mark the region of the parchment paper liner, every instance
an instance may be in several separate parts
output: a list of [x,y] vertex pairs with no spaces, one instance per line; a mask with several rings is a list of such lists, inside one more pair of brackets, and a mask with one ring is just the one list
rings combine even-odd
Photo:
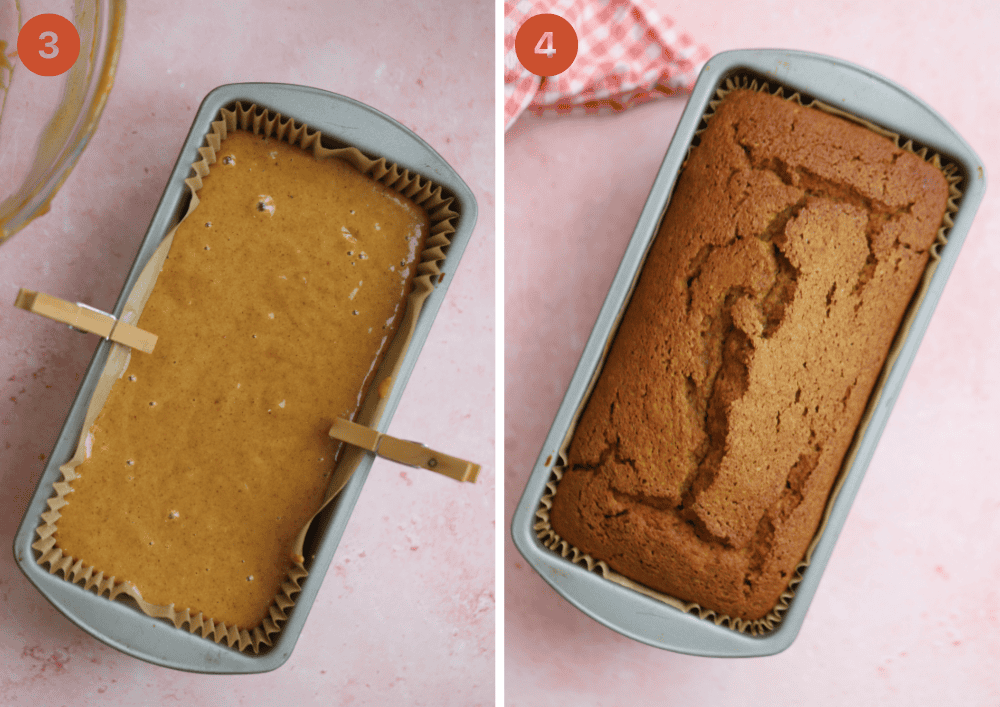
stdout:
[[[273,112],[237,103],[235,109],[223,108],[199,151],[202,159],[192,164],[195,175],[185,180],[192,196],[182,223],[199,205],[198,192],[228,133],[241,128],[311,150],[317,159],[338,158],[355,167],[358,171],[410,198],[430,215],[430,229],[416,269],[404,316],[377,372],[355,421],[374,427],[382,415],[392,383],[396,380],[424,301],[442,276],[440,266],[455,229],[452,223],[460,214],[451,208],[454,199],[429,180],[382,159],[371,159],[354,147],[330,149],[321,144],[321,133]],[[85,439],[115,384],[124,374],[132,351],[128,347],[113,343],[107,362],[91,398],[74,458],[59,467],[63,478],[52,485],[56,495],[48,500],[49,510],[40,515],[44,523],[36,529],[39,539],[31,546],[41,553],[38,564],[48,564],[50,573],[61,572],[64,578],[111,600],[121,595],[131,596],[146,615],[168,619],[179,629],[186,623],[189,631],[242,650],[251,647],[258,654],[261,644],[272,646],[271,636],[278,632],[308,572],[303,561],[296,562],[270,607],[268,616],[261,625],[250,630],[225,625],[201,614],[146,602],[131,583],[108,576],[61,551],[53,535],[77,466],[85,460]],[[165,237],[143,269],[126,302],[121,319],[129,323],[136,323],[153,289],[177,230],[176,225]],[[299,532],[292,553],[302,558],[306,534],[316,517],[344,487],[367,452],[346,444],[330,481],[322,506]]]
[[[601,373],[607,356],[641,273],[648,250],[634,276],[625,304],[619,313],[602,353],[601,359],[559,448],[552,469],[552,475],[540,500],[533,529],[545,547],[611,581],[663,602],[684,612],[691,612],[718,625],[755,636],[765,635],[777,628],[787,610],[829,520],[832,508],[857,454],[859,446],[883,391],[889,373],[901,350],[920,304],[926,295],[930,282],[940,260],[939,250],[947,243],[946,232],[953,224],[952,215],[958,211],[957,201],[962,197],[958,185],[962,179],[956,164],[943,164],[939,155],[931,153],[927,147],[918,147],[898,134],[814,99],[807,104],[797,91],[786,99],[850,120],[892,140],[894,144],[920,157],[942,170],[949,184],[949,196],[944,217],[935,242],[931,245],[928,263],[899,327],[842,465],[831,491],[816,533],[806,550],[804,558],[796,567],[785,590],[772,610],[762,619],[748,620],[720,613],[657,591],[617,573],[603,561],[583,552],[560,537],[550,526],[549,510],[568,461],[568,451],[578,422]],[[725,86],[717,88],[717,98],[709,102],[710,109],[702,118],[707,123],[721,100],[733,90],[746,89],[769,92],[769,85],[749,75],[725,79]],[[704,128],[698,130],[687,152],[688,157]],[[779,85],[773,94],[785,99],[785,88]]]

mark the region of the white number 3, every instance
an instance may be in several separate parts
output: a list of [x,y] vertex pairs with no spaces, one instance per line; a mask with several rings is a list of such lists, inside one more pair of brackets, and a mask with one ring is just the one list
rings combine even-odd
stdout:
[[[545,54],[549,59],[556,53],[556,49],[553,46],[553,32],[549,31],[542,34],[542,35],[534,50],[535,54]],[[544,48],[542,43],[547,43],[546,45]]]
[[56,45],[58,38],[57,33],[50,31],[44,31],[39,37],[40,40],[48,39],[44,46],[51,51],[47,52],[39,49],[40,56],[45,59],[51,59],[56,57],[59,53],[59,49]]

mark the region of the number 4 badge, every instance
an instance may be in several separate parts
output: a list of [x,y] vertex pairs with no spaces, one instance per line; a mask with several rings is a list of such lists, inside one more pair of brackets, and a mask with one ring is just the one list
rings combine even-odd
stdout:
[[528,71],[539,76],[550,77],[563,73],[573,64],[578,52],[578,37],[572,25],[562,17],[552,14],[540,14],[529,18],[519,27],[515,36],[515,49],[518,60]]
[[548,31],[543,33],[535,49],[535,54],[544,54],[550,58],[557,52],[553,45],[553,31]]

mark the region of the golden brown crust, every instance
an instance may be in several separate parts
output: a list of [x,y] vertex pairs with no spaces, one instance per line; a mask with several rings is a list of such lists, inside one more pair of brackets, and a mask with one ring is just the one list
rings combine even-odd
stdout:
[[947,205],[948,187],[942,171],[863,126],[768,94],[738,89],[722,100],[681,174],[673,198],[569,450],[569,463],[554,499],[550,524],[566,541],[632,579],[667,594],[743,619],[763,618],[777,602],[816,531],[830,491],[904,313],[923,272]]

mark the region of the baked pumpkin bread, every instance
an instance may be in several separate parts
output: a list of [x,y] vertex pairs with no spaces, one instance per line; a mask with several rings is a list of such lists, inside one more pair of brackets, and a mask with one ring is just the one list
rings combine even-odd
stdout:
[[320,159],[285,142],[237,130],[228,136],[198,195],[200,203],[180,226],[138,325],[160,337],[152,355],[133,353],[122,379],[116,382],[87,439],[87,459],[78,467],[54,534],[61,551],[108,577],[132,584],[145,601],[248,630],[260,626],[293,565],[292,544],[321,503],[335,462],[336,444],[326,434],[337,416],[353,420],[401,319],[430,223],[424,209],[337,159]]
[[745,89],[732,91],[721,101],[688,159],[604,365],[568,449],[568,463],[552,502],[550,526],[562,539],[629,578],[665,594],[744,621],[764,618],[776,605],[815,534],[831,490],[903,316],[918,285],[945,214],[949,188],[942,170],[859,124],[773,95]]

